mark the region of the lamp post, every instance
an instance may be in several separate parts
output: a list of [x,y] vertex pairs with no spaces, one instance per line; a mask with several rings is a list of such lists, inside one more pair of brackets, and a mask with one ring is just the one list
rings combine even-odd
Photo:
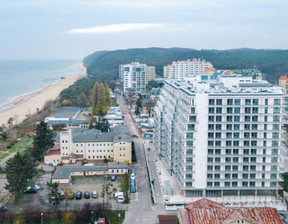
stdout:
[[41,224],[43,224],[43,213],[41,213]]
[[91,211],[92,220],[92,224],[94,224],[94,211]]

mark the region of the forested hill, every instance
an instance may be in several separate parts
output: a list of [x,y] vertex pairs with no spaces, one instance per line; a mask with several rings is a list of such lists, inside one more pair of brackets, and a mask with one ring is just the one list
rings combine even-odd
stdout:
[[163,66],[169,64],[173,61],[178,60],[185,60],[195,58],[202,58],[211,62],[216,69],[228,69],[253,68],[254,65],[266,75],[266,79],[276,84],[279,77],[284,74],[288,74],[288,50],[269,50],[261,49],[261,50],[242,48],[244,49],[218,50],[198,50],[183,48],[144,48],[142,49],[133,49],[109,51],[98,51],[84,58],[84,64],[87,68],[88,74],[92,76],[98,76],[100,75],[118,77],[119,68],[119,64],[124,64],[136,61],[150,65],[156,66],[156,74],[162,77],[163,71]]

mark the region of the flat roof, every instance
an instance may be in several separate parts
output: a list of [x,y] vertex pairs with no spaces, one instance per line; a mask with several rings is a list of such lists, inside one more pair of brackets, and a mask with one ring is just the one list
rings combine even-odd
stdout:
[[72,119],[73,117],[77,112],[81,110],[81,108],[77,107],[60,107],[57,111],[50,115],[48,118],[68,118]]

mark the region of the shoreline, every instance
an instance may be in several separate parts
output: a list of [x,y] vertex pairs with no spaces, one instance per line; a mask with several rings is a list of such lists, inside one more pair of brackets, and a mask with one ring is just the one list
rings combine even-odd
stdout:
[[78,65],[81,67],[82,71],[65,77],[64,79],[61,79],[54,83],[52,83],[39,90],[35,90],[35,91],[24,94],[7,103],[0,106],[0,125],[4,124],[7,125],[7,121],[12,117],[14,119],[14,123],[20,124],[26,117],[28,115],[36,113],[38,109],[41,110],[44,106],[46,102],[50,100],[54,100],[58,97],[62,90],[66,89],[77,81],[81,77],[86,75],[86,68],[83,64],[83,61]]

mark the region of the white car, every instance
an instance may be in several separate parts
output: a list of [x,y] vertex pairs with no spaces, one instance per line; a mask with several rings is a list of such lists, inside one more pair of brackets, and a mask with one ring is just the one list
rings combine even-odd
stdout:
[[92,191],[92,198],[97,198],[98,196],[97,192],[96,191]]

